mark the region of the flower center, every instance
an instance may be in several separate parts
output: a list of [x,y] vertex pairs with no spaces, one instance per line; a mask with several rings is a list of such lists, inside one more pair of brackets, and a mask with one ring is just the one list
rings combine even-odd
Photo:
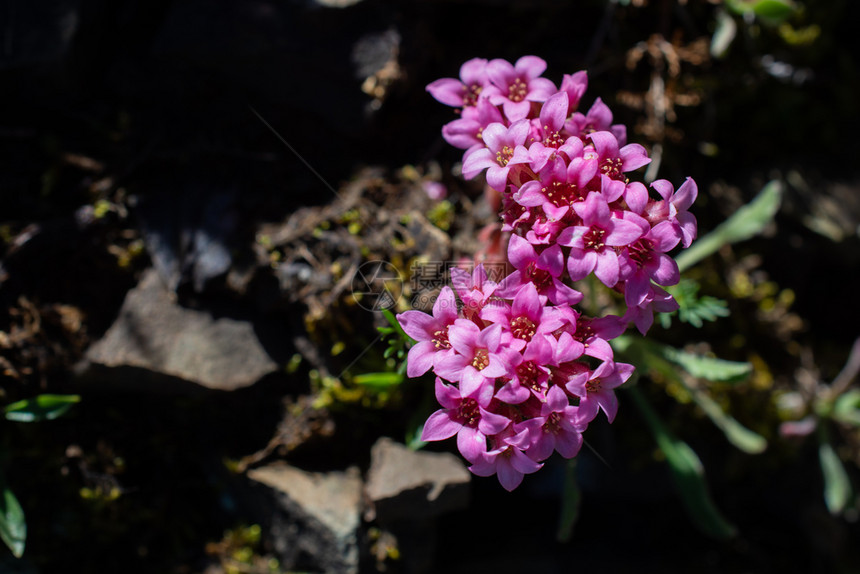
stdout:
[[505,145],[501,150],[497,152],[496,157],[496,161],[500,166],[505,167],[513,156],[513,150],[510,146]]
[[585,387],[588,392],[596,392],[601,389],[602,381],[599,377],[586,382]]
[[504,201],[504,210],[501,216],[503,221],[508,224],[513,228],[516,228],[521,225],[520,220],[525,216],[530,215],[529,211],[523,206],[505,196],[503,199]]
[[669,202],[665,200],[653,201],[648,204],[643,215],[649,223],[653,226],[662,221],[668,218],[670,213]]
[[464,107],[474,106],[477,104],[478,98],[483,88],[481,85],[475,84],[470,85],[472,86],[463,86],[462,89],[465,92],[463,96],[463,103]]
[[580,131],[579,137],[584,141],[586,140],[588,135],[596,132],[597,130],[593,123],[589,122],[582,127]]
[[583,242],[584,248],[596,251],[602,250],[604,246],[604,240],[605,230],[596,226],[590,228],[583,236]]
[[591,326],[590,323],[583,320],[577,322],[576,330],[573,336],[574,339],[578,341],[583,343],[590,338],[595,335],[595,332]]
[[576,362],[563,364],[559,367],[553,368],[551,372],[551,384],[564,386],[573,377],[584,372],[588,371],[588,367],[583,362]]
[[557,207],[570,206],[579,196],[576,185],[554,181],[549,185],[542,188],[541,191],[547,199],[550,202]]
[[448,333],[447,328],[443,330],[434,331],[432,340],[435,348],[438,349],[450,349],[451,347],[450,343],[448,339]]
[[552,434],[558,434],[561,429],[560,421],[562,416],[557,412],[553,412],[547,417],[543,427],[544,432]]
[[520,316],[511,320],[511,330],[514,337],[524,340],[528,343],[532,338],[536,332],[536,328],[535,323],[531,321],[528,317]]
[[629,257],[640,269],[651,261],[653,260],[654,253],[653,250],[653,243],[647,239],[641,239],[628,246],[628,253]]
[[559,148],[564,142],[564,137],[563,139],[558,131],[549,132],[549,126],[544,126],[544,131],[548,134],[544,140],[544,145],[548,147]]
[[548,271],[537,268],[535,262],[533,261],[527,265],[526,272],[527,276],[540,293],[550,286],[552,282],[552,276]]
[[477,400],[470,398],[466,398],[459,403],[454,419],[465,426],[472,427],[476,427],[480,416]]
[[516,367],[516,373],[521,385],[522,385],[535,390],[539,390],[539,386],[537,382],[538,375],[538,371],[537,367],[533,361],[525,361]]
[[600,172],[615,180],[623,180],[627,179],[623,175],[622,169],[623,165],[623,160],[620,158],[606,158],[600,166]]
[[478,348],[475,352],[471,365],[479,371],[485,369],[489,364],[489,355],[488,350],[483,348]]
[[509,99],[513,102],[518,102],[523,101],[528,93],[528,87],[525,81],[520,78],[516,78],[513,83],[509,87]]

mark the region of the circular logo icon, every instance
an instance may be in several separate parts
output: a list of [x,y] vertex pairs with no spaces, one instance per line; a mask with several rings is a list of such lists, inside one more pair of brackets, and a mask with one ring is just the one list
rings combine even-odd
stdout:
[[395,266],[385,261],[368,261],[360,265],[353,279],[352,286],[353,297],[357,304],[364,309],[371,311],[387,310],[394,308],[403,290],[403,282],[399,272]]

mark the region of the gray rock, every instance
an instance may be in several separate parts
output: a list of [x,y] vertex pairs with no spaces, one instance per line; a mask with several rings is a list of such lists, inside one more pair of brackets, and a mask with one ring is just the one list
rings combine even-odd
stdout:
[[469,501],[470,474],[458,457],[448,453],[416,452],[388,438],[380,438],[371,450],[371,464],[368,474],[365,491],[372,508],[368,515],[369,520],[374,518],[385,525],[402,520],[417,520],[430,518],[455,510],[465,508]]
[[227,391],[248,387],[279,367],[264,350],[251,323],[230,318],[213,318],[209,312],[184,308],[176,304],[154,269],[146,271],[137,286],[128,293],[116,320],[102,339],[93,344],[76,370],[81,379],[105,382],[126,390],[130,388],[180,392],[204,388]]
[[358,469],[350,468],[345,472],[311,473],[283,464],[276,464],[251,470],[247,474],[249,478],[263,488],[264,499],[272,502],[264,505],[271,514],[266,518],[273,547],[282,567],[289,569],[306,569],[319,570],[331,574],[352,574],[358,572],[359,559],[358,530],[361,522],[362,484]]
[[375,521],[387,532],[394,537],[401,556],[398,567],[403,574],[428,574],[435,571],[436,543],[435,517],[447,512],[467,507],[469,499],[470,474],[458,457],[448,453],[416,452],[387,438],[380,438],[373,447],[365,492],[369,508],[364,518]]

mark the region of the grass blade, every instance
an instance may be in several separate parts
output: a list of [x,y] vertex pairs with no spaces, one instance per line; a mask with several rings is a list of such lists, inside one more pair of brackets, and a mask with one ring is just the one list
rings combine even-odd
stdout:
[[627,391],[642,414],[658,445],[665,455],[680,496],[689,516],[700,530],[707,535],[717,539],[729,539],[737,534],[736,528],[724,518],[713,502],[709,494],[703,467],[700,460],[691,447],[671,434],[636,386],[630,386]]

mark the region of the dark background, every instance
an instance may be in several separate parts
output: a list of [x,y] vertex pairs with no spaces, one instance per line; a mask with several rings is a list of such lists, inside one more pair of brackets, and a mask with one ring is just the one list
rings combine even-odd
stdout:
[[[671,89],[697,95],[696,106],[679,106],[667,133],[648,132],[646,114],[620,95],[647,93],[653,68],[646,60],[628,68],[629,50],[658,34],[679,48],[714,34],[720,2],[509,1],[362,0],[344,8],[308,1],[91,0],[0,3],[0,237],[3,259],[0,294],[3,331],[15,322],[22,295],[39,306],[68,305],[81,311],[85,325],[77,332],[47,326],[22,348],[4,349],[4,355],[30,372],[0,380],[6,402],[44,392],[83,392],[70,368],[114,320],[124,297],[146,267],[155,266],[183,305],[232,316],[265,317],[285,334],[270,345],[277,361],[289,357],[306,308],[290,293],[273,291],[251,248],[260,225],[281,223],[300,207],[323,206],[365,166],[380,167],[386,177],[406,164],[421,167],[438,162],[453,193],[478,201],[481,187],[450,175],[459,155],[438,134],[453,112],[428,96],[423,86],[440,77],[455,77],[462,62],[474,57],[509,59],[532,53],[547,60],[550,80],[587,68],[590,82],[583,106],[604,98],[635,143],[664,148],[660,176],[680,184],[687,175],[699,182],[700,198],[694,209],[703,232],[713,228],[773,178],[787,182],[783,207],[765,236],[723,252],[702,279],[710,293],[730,299],[733,316],[699,330],[684,326],[662,337],[677,346],[705,340],[726,359],[761,360],[773,384],[728,392],[726,399],[737,419],[771,439],[771,449],[756,458],[734,451],[691,405],[679,405],[658,387],[651,399],[704,460],[716,502],[742,533],[730,542],[715,542],[698,533],[685,514],[637,413],[623,402],[615,425],[595,425],[588,440],[611,464],[607,467],[584,450],[579,471],[585,497],[574,537],[567,545],[554,542],[561,464],[553,463],[508,495],[491,479],[475,479],[471,509],[442,518],[438,527],[437,571],[560,572],[599,567],[612,571],[731,572],[857,571],[856,514],[831,518],[823,504],[815,441],[782,441],[773,396],[796,389],[796,370],[814,366],[824,382],[836,377],[858,332],[855,278],[859,262],[860,182],[856,168],[860,91],[856,36],[860,5],[847,0],[807,1],[789,23],[797,29],[817,25],[821,33],[810,45],[790,45],[775,27],[734,16],[739,31],[725,58],[683,63]],[[224,470],[221,458],[243,456],[264,446],[282,415],[280,399],[310,393],[306,368],[237,392],[192,398],[104,391],[87,394],[69,417],[44,426],[4,425],[5,475],[27,511],[30,533],[25,561],[0,560],[0,572],[197,572],[218,562],[205,546],[250,517],[224,501],[237,479]],[[345,413],[334,417],[358,426],[301,450],[290,462],[328,471],[367,462],[369,446],[379,434],[401,432],[406,415]],[[754,299],[733,298],[726,277],[747,256],[757,256],[752,275],[793,292],[795,327],[760,319]],[[174,238],[201,226],[228,257],[213,263],[168,241],[154,249],[151,236]],[[839,451],[856,480],[859,442],[856,429],[837,429]],[[99,479],[126,489],[119,501],[90,501],[79,494]],[[395,72],[377,100],[361,90],[367,79],[393,63]],[[236,291],[224,278],[225,269],[257,269],[245,289]],[[147,247],[126,266],[117,265],[116,251],[126,251],[140,238]],[[91,211],[101,200],[124,209],[94,221]],[[363,333],[373,328],[371,318],[349,314]]]

